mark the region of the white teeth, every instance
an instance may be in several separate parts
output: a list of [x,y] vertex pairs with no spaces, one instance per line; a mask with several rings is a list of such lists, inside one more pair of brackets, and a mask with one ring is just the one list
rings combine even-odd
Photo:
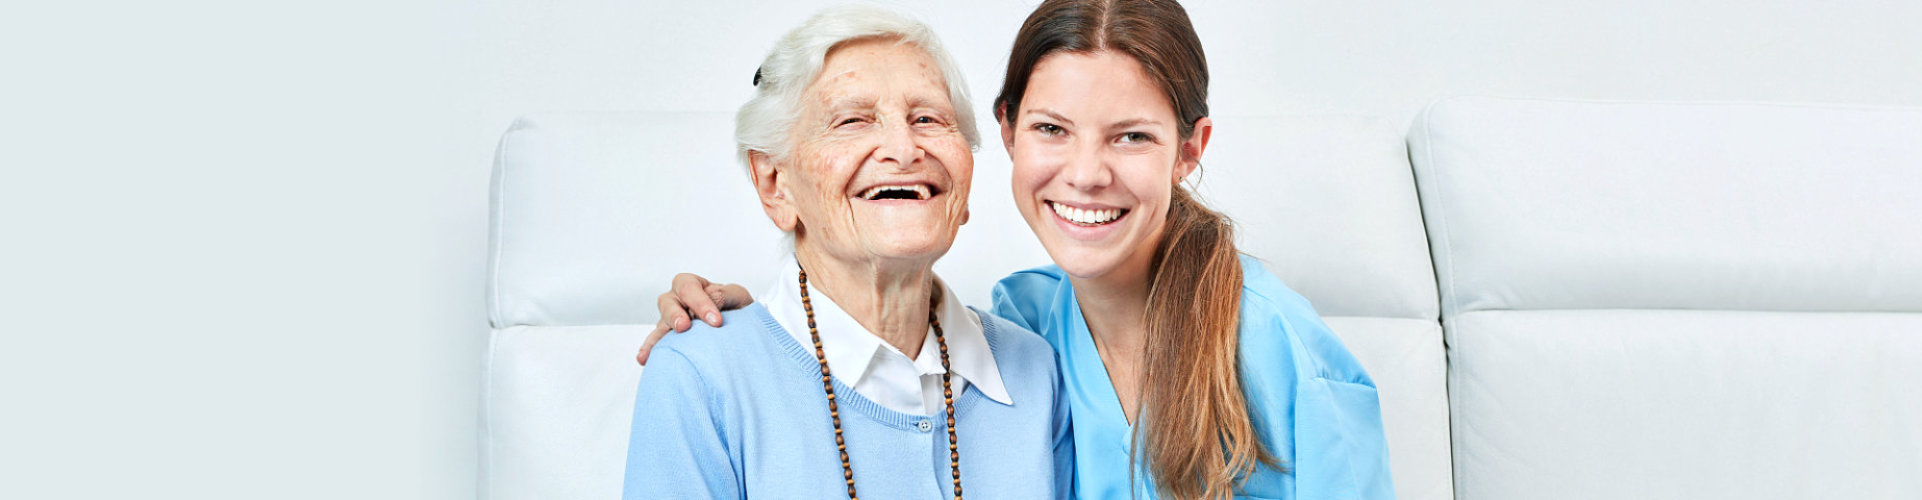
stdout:
[[876,199],[881,193],[891,191],[903,191],[915,193],[917,200],[928,200],[931,196],[929,188],[925,185],[915,184],[917,185],[897,185],[877,186],[863,192],[860,196],[862,199],[872,200]]
[[1049,202],[1049,204],[1060,217],[1079,224],[1090,225],[1105,224],[1118,218],[1121,213],[1121,209],[1086,210],[1067,206],[1059,203]]

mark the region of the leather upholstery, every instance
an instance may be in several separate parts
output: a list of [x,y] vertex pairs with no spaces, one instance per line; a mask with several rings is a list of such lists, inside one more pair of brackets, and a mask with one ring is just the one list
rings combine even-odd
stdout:
[[1545,498],[1922,498],[1922,315],[1922,155],[1922,110],[1765,104],[1585,102],[1468,98],[1436,102],[1417,120],[1409,138],[1441,292],[1447,338],[1457,496],[1464,499],[1513,500]]

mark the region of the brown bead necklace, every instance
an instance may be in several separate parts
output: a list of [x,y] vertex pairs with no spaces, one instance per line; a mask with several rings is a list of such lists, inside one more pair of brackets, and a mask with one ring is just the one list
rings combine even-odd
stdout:
[[[858,500],[852,469],[839,416],[838,407],[831,376],[809,298],[806,273],[804,269],[799,272],[800,295],[821,373],[821,380],[829,406],[834,432],[850,500]],[[962,486],[959,465],[958,443],[955,427],[955,411],[952,391],[948,374],[949,368],[949,356],[942,329],[936,314],[936,303],[931,300],[929,318],[938,345],[943,371],[941,377],[944,395],[944,405],[946,416],[946,426],[953,482],[954,500],[962,500]]]

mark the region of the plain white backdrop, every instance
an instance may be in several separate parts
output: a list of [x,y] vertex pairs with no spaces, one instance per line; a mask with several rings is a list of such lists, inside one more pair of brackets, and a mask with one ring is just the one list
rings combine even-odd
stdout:
[[[519,114],[557,110],[732,110],[749,95],[752,69],[775,38],[827,2],[449,1],[415,2],[71,2],[0,6],[0,317],[0,498],[473,498],[479,363],[487,332],[483,294],[489,165],[499,133]],[[1922,2],[1886,0],[1835,4],[1801,1],[1215,1],[1187,3],[1210,57],[1216,114],[1368,113],[1405,123],[1428,101],[1446,95],[1815,102],[1922,106]],[[893,2],[937,28],[971,80],[981,117],[994,92],[1013,34],[1035,1]],[[992,130],[985,130],[983,154],[1000,154]],[[1005,185],[1006,179],[978,179],[977,191]]]

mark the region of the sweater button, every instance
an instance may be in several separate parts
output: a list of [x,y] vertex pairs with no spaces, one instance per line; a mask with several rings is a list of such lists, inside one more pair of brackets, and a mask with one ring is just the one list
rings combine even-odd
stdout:
[[929,420],[924,419],[917,421],[916,425],[918,430],[925,433],[930,432],[933,426]]

